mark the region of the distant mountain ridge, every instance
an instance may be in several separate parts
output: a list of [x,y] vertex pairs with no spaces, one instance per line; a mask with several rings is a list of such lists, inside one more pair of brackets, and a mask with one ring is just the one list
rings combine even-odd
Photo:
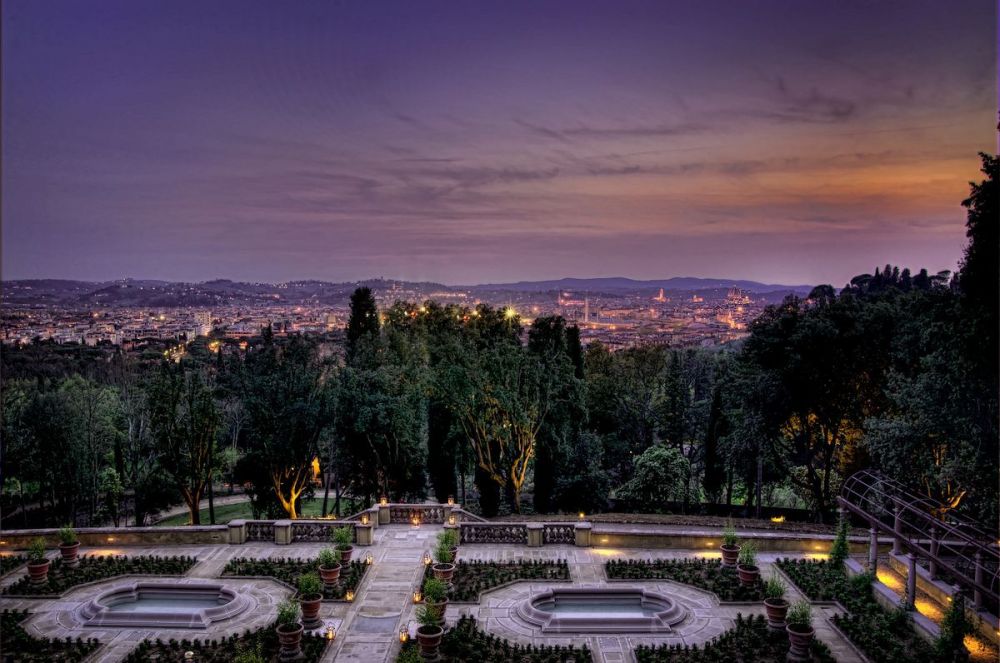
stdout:
[[756,293],[780,291],[808,292],[812,289],[812,285],[798,285],[768,284],[749,280],[688,277],[672,277],[667,279],[639,280],[623,277],[597,277],[593,278],[564,278],[556,280],[538,281],[526,281],[510,283],[486,284],[465,287],[473,289],[534,292],[555,290],[617,292],[653,289],[676,290],[696,290],[726,288],[737,288]]

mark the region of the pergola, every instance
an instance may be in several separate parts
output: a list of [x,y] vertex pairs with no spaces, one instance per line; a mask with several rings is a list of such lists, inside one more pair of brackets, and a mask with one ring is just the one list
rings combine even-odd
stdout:
[[950,513],[932,500],[912,493],[901,483],[878,472],[869,470],[854,474],[845,483],[838,498],[839,506],[869,523],[871,538],[869,565],[873,573],[877,565],[877,537],[881,532],[893,537],[893,554],[905,554],[908,565],[906,602],[912,608],[916,593],[917,562],[926,559],[931,579],[943,578],[972,594],[974,607],[979,610],[987,599],[994,607],[1000,600],[1000,550],[996,533],[983,526]]

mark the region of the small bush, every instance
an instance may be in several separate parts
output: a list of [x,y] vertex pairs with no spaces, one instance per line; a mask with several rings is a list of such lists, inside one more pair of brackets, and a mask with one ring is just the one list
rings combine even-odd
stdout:
[[28,558],[31,563],[39,563],[45,561],[46,544],[44,538],[40,537],[37,537],[30,543],[28,551]]
[[723,545],[730,547],[739,545],[739,540],[731,519],[728,519],[722,534]]
[[76,532],[71,526],[68,525],[59,529],[58,535],[62,544],[67,546],[72,545],[78,542],[78,538]]
[[777,573],[772,572],[772,574],[769,579],[765,582],[764,589],[765,598],[773,600],[783,599],[787,588],[784,582],[778,577]]
[[829,558],[832,565],[839,567],[845,562],[849,555],[849,545],[848,541],[849,525],[848,519],[845,517],[839,521],[836,537],[830,549]]
[[444,582],[432,577],[424,580],[423,591],[424,601],[428,603],[439,603],[443,601],[447,598],[447,587]]
[[335,544],[338,550],[345,550],[351,547],[353,539],[353,528],[349,526],[343,526],[334,529],[331,534],[332,540]]
[[278,604],[277,609],[277,624],[280,626],[288,626],[297,625],[299,621],[300,610],[298,604],[290,600],[286,600]]
[[756,566],[757,558],[757,550],[755,545],[751,542],[745,542],[741,548],[738,557],[738,564],[743,566],[750,567]]
[[808,628],[812,626],[812,616],[811,605],[806,601],[800,601],[791,605],[787,613],[786,620],[788,624]]
[[299,593],[301,598],[318,595],[322,597],[323,584],[317,574],[313,573],[307,573],[299,576],[297,584]]
[[338,565],[341,560],[341,555],[339,550],[324,548],[319,554],[317,559],[319,567],[332,568]]

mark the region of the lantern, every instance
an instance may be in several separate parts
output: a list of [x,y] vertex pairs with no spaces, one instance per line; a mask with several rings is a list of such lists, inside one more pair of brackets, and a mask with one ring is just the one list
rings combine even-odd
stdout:
[[422,595],[420,591],[418,590],[419,591],[414,591],[412,596],[414,605],[415,604],[419,604],[422,600]]

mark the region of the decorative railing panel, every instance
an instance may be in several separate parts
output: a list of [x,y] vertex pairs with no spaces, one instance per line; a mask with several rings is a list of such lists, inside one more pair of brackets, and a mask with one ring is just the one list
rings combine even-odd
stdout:
[[543,525],[543,544],[575,544],[576,539],[575,530],[575,525],[572,523],[547,523]]
[[356,532],[353,523],[341,521],[294,521],[291,526],[291,542],[330,542],[333,529],[347,525],[350,529],[352,533],[352,541],[356,542]]
[[389,509],[390,511],[390,523],[412,523],[415,517],[422,523],[441,524],[445,523],[444,508],[439,505],[391,505]]
[[528,534],[527,525],[523,523],[461,523],[460,528],[460,543],[465,544],[487,543],[492,544],[528,544]]
[[274,521],[256,521],[250,520],[245,523],[246,533],[246,541],[263,541],[274,542]]

